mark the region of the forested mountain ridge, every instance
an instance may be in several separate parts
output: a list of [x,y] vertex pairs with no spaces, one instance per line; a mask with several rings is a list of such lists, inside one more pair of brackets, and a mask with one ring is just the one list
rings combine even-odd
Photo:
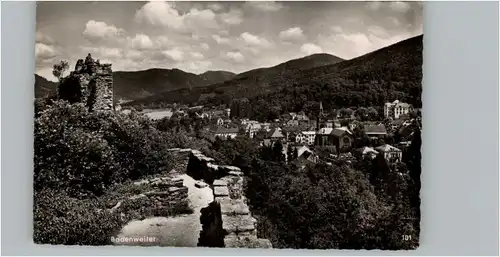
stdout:
[[[117,71],[113,72],[114,96],[117,99],[135,100],[169,91],[181,89],[187,89],[205,86],[225,81],[233,78],[235,74],[227,71],[208,71],[199,75],[187,72],[177,69],[161,69],[155,68],[141,71]],[[57,83],[49,81],[36,74],[35,89],[35,97],[42,97],[50,92],[54,92],[57,88]]]
[[344,61],[344,60],[336,56],[324,53],[314,54],[301,58],[293,59],[277,65],[272,67],[256,69],[241,73],[235,76],[234,79],[239,79],[251,77],[255,77],[274,76],[279,74],[293,71],[298,70],[303,70],[322,66],[326,65],[335,64]]
[[242,77],[238,75],[233,79],[221,83],[189,90],[185,89],[178,90],[133,102],[129,105],[160,103],[170,103],[175,102],[187,104],[202,104],[211,105],[226,104],[231,105],[234,101],[245,100],[258,114],[253,115],[269,117],[288,111],[295,111],[312,109],[317,110],[317,104],[322,100],[324,108],[337,108],[349,106],[381,106],[387,101],[392,101],[396,99],[407,102],[417,107],[421,107],[421,95],[423,34],[394,44],[359,57],[333,64],[306,69],[280,73],[274,76],[252,77]]
[[170,103],[175,102],[190,103],[210,101],[214,100],[214,103],[226,102],[230,101],[231,95],[222,93],[233,90],[238,91],[242,90],[238,96],[250,96],[252,91],[256,89],[255,84],[267,88],[267,82],[272,80],[274,77],[289,73],[321,66],[329,64],[335,64],[344,60],[340,58],[329,54],[314,54],[301,58],[295,59],[270,67],[264,68],[260,68],[248,71],[235,75],[232,79],[210,85],[206,87],[201,87],[194,89],[187,89],[185,88],[143,98],[127,105],[150,105],[154,103]]
[[35,74],[35,98],[43,97],[48,95],[52,92],[56,92],[58,83],[50,81],[39,75]]

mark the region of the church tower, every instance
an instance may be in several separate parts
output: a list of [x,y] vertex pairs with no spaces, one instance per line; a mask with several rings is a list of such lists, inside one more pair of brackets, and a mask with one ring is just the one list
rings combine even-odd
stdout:
[[319,130],[321,125],[324,125],[324,119],[326,116],[324,112],[323,106],[321,101],[320,103],[319,110],[319,112],[317,116],[316,126],[316,130]]

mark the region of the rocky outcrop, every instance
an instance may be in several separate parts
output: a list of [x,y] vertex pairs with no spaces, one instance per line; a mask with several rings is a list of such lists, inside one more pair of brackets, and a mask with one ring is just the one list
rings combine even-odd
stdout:
[[[257,238],[256,220],[252,215],[247,204],[244,192],[244,175],[238,167],[214,164],[214,159],[206,156],[197,150],[190,150],[188,166],[187,167],[187,174],[196,179],[202,179],[212,187],[214,196],[214,201],[208,206],[201,211],[202,213],[200,220],[202,224],[202,230],[200,233],[199,246],[241,248],[272,248],[270,241],[266,239]],[[180,148],[171,151],[181,152]]]
[[136,218],[140,218],[152,216],[168,216],[171,209],[178,205],[186,204],[184,201],[179,201],[179,199],[186,199],[188,195],[188,188],[183,185],[183,179],[175,177],[157,177],[155,178],[142,180],[132,183],[139,188],[141,186],[147,186],[150,190],[132,196],[120,201],[108,211],[113,212],[119,211],[124,212],[142,210],[140,217],[134,217]]
[[99,60],[95,61],[89,53],[85,60],[79,59],[76,64],[74,69],[67,78],[64,79],[59,87],[58,94],[60,99],[64,99],[72,103],[78,102],[86,104],[89,110],[113,110],[113,80],[111,64],[100,64]]

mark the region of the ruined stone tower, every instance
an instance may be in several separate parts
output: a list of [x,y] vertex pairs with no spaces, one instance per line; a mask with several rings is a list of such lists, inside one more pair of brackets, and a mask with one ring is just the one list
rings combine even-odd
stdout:
[[86,104],[90,111],[97,110],[114,110],[113,99],[113,81],[111,64],[100,64],[98,59],[96,62],[89,53],[85,60],[81,59],[76,62],[75,69],[70,74],[59,86],[59,98],[66,100],[72,103],[78,102]]

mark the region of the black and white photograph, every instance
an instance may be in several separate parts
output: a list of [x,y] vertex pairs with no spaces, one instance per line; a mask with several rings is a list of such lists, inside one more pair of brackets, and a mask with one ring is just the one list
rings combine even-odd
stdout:
[[416,250],[420,244],[421,203],[423,16],[423,2],[332,1],[316,2],[298,1],[140,2],[118,1],[39,1],[36,5],[34,111],[33,240],[36,244],[65,245],[304,249]]

